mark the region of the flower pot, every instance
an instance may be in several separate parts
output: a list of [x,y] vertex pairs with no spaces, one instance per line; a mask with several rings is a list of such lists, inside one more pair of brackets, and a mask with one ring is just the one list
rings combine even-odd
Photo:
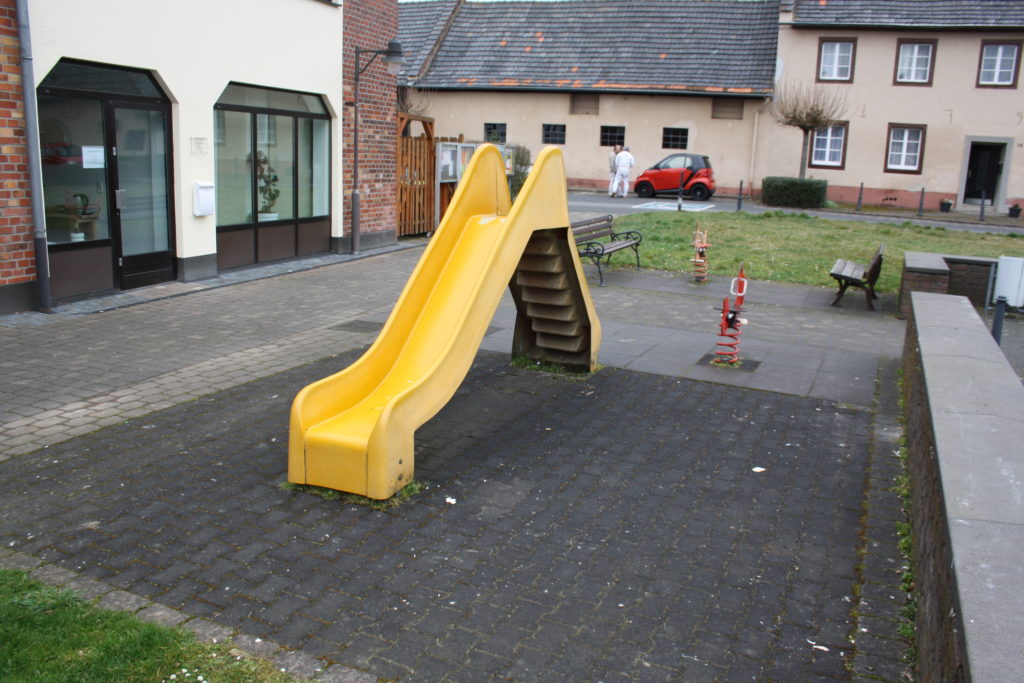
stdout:
[[1014,218],[1019,218],[1021,214],[1021,206],[1013,206],[1008,209],[1008,213],[1009,217]]
[[950,212],[952,206],[952,202],[940,202],[939,207],[941,212]]
[[275,212],[273,213],[258,213],[258,222],[275,221],[279,219],[279,214]]
[[70,232],[70,242],[81,242],[85,241],[85,232]]

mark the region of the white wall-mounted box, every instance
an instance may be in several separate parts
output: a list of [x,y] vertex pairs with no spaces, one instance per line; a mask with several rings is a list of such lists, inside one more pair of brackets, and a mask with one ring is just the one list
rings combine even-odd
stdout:
[[1024,305],[1024,258],[1000,256],[998,262],[995,285],[993,293],[993,303],[1001,296],[1005,297],[1009,306],[1018,308]]
[[214,183],[207,181],[197,181],[193,183],[193,194],[194,216],[206,216],[215,214],[215,187]]

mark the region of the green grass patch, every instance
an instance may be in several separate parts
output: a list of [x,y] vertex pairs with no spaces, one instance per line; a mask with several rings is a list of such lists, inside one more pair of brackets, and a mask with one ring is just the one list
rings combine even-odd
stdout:
[[[643,213],[620,217],[615,220],[616,231],[638,230],[644,237],[640,250],[642,267],[689,273],[691,266],[693,233],[698,228],[708,231],[708,242],[712,245],[708,252],[709,271],[712,275],[735,277],[741,262],[746,264],[745,273],[748,278],[817,286],[834,286],[828,272],[836,259],[843,258],[868,264],[880,243],[886,244],[885,260],[877,288],[882,291],[898,291],[904,251],[919,251],[984,257],[1013,256],[1024,257],[1024,240],[1016,236],[948,230],[940,227],[885,223],[875,224],[852,220],[835,220],[774,211],[761,214],[741,212],[702,214],[682,212]],[[612,267],[626,267],[627,259],[617,264],[613,258]]]
[[344,492],[324,487],[286,482],[281,482],[280,487],[285,490],[294,491],[315,495],[326,500],[339,500],[345,503],[352,503],[380,511],[394,508],[404,503],[417,494],[424,490],[425,486],[417,480],[413,480],[389,498],[382,500],[373,499],[356,494]]
[[141,621],[129,613],[99,609],[68,591],[48,586],[28,577],[24,572],[0,569],[0,681],[92,682],[169,681],[205,681],[289,683],[300,680],[280,672],[264,661],[243,656],[227,646],[201,643],[188,631],[163,627]]
[[521,369],[558,375],[574,379],[587,379],[600,370],[604,366],[600,365],[596,366],[593,372],[584,372],[578,371],[569,366],[547,361],[540,360],[523,355],[513,357],[511,361],[512,366]]

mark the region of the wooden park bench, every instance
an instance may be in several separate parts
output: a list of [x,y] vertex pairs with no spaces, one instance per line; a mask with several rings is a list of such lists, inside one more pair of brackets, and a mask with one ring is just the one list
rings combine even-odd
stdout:
[[839,284],[839,289],[831,305],[838,305],[846,291],[850,286],[865,290],[867,309],[874,310],[872,300],[878,298],[874,290],[881,271],[884,253],[884,244],[879,247],[870,263],[867,267],[858,263],[843,259],[837,260],[829,273]]
[[[629,248],[633,250],[636,258],[636,268],[640,270],[640,265],[638,248],[642,240],[642,234],[636,231],[615,232],[613,228],[613,218],[610,214],[597,218],[589,219],[576,222],[571,225],[572,231],[581,258],[588,258],[598,267],[600,286],[603,286],[602,258],[607,266],[612,253]],[[601,238],[609,238],[603,242]]]

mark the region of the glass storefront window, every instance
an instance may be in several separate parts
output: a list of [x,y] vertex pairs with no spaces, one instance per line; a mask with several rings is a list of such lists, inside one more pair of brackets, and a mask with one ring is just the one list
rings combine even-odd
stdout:
[[329,214],[329,124],[326,119],[299,119],[298,150],[298,202],[299,218],[322,216]]
[[61,60],[41,83],[40,88],[70,89],[100,93],[106,95],[112,94],[159,99],[164,99],[163,93],[148,73],[132,69],[125,69],[99,64]]
[[120,189],[124,194],[124,202],[120,214],[120,226],[122,255],[128,256],[169,250],[169,228],[167,162],[165,113],[162,111],[129,109],[118,109],[116,115],[117,145],[118,153],[116,159]]
[[252,205],[251,122],[252,117],[249,113],[229,111],[216,111],[216,178],[217,224],[222,225],[244,224],[252,222]]
[[262,222],[326,216],[330,215],[330,121],[320,96],[232,84],[221,94],[216,107],[217,225],[223,227]]
[[102,107],[100,100],[88,100],[43,95],[38,98],[47,240],[53,244],[110,239],[109,207],[105,206],[108,193]]
[[256,116],[257,128],[256,181],[259,221],[289,219],[294,217],[294,187],[295,157],[293,146],[293,117],[260,114]]
[[230,84],[224,91],[219,99],[217,104],[259,109],[269,109],[309,114],[328,115],[326,110],[319,96],[289,91],[275,90],[237,84]]

